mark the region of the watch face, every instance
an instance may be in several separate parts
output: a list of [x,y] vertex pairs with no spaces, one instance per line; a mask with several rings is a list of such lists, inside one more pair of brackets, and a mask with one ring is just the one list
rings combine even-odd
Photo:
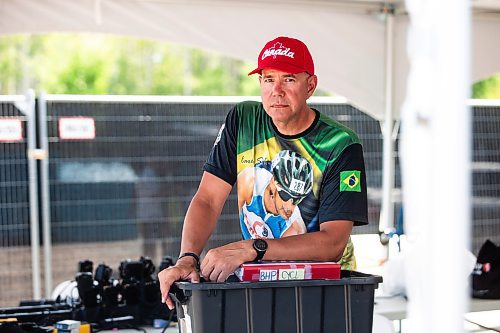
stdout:
[[254,242],[254,246],[257,250],[262,251],[268,250],[267,249],[267,242],[261,239],[256,239]]

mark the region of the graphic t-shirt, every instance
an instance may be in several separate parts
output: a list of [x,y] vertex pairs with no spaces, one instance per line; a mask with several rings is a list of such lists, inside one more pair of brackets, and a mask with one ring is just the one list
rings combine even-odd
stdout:
[[[317,111],[313,124],[304,132],[291,136],[284,135],[279,132],[259,102],[243,102],[236,105],[229,113],[219,132],[213,148],[204,166],[204,170],[233,185],[238,181],[238,195],[240,223],[243,238],[277,238],[293,229],[308,232],[318,231],[321,223],[337,220],[351,220],[356,225],[368,224],[367,208],[366,180],[362,147],[356,134],[350,129],[340,123]],[[294,210],[285,217],[279,214],[274,203],[277,189],[281,189],[290,197],[298,199]],[[340,262],[344,269],[355,269],[355,259],[350,238]]]

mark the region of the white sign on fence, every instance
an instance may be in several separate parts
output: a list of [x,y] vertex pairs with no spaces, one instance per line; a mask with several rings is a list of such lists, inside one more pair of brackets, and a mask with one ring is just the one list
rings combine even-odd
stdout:
[[0,118],[0,142],[15,142],[23,140],[22,123],[20,119],[12,118]]
[[59,119],[58,128],[59,126],[59,135],[60,139],[67,140],[90,140],[95,139],[95,123],[94,118],[88,117],[63,117]]

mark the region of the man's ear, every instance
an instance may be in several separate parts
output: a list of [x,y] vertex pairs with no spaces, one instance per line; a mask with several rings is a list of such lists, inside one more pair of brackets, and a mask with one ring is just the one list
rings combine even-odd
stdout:
[[311,75],[307,80],[307,87],[308,97],[311,97],[313,94],[317,86],[317,76],[315,75]]

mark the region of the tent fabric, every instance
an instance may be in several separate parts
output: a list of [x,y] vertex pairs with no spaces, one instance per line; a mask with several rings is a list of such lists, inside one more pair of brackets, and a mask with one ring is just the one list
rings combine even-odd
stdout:
[[[0,35],[20,33],[83,32],[117,34],[162,40],[215,51],[228,56],[254,62],[263,44],[278,35],[292,36],[304,40],[311,50],[315,61],[321,89],[344,96],[363,111],[380,120],[384,119],[385,105],[385,91],[386,25],[383,12],[384,8],[395,9],[393,64],[394,72],[392,94],[395,119],[397,118],[405,95],[408,66],[406,51],[408,20],[402,1],[365,1],[347,0],[343,1],[325,0],[308,1],[302,0],[253,1],[235,0],[68,0],[0,0]],[[500,33],[500,0],[477,0],[473,2],[479,13],[474,15],[471,57],[472,63],[472,80],[483,78],[500,71],[500,44],[494,40]],[[444,25],[446,15],[442,13]]]

